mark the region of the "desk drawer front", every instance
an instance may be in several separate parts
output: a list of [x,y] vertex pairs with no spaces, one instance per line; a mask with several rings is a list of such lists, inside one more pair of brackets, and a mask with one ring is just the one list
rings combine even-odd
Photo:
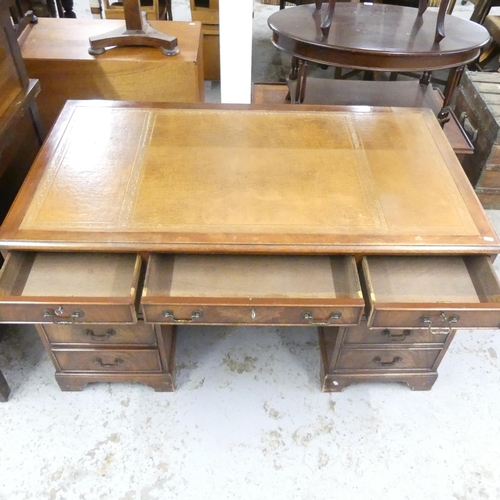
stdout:
[[363,259],[361,276],[366,288],[368,326],[373,327],[426,329],[429,333],[439,335],[450,333],[452,329],[469,328],[500,328],[500,285],[490,262],[486,256],[467,257],[455,256],[443,257],[439,256],[425,257],[393,256],[388,257],[370,256]]
[[51,325],[43,325],[42,327],[46,334],[51,344],[92,344],[96,345],[117,344],[129,344],[156,345],[156,335],[152,326],[140,322],[133,325],[122,325],[118,324],[110,325],[75,325],[71,326]]
[[412,369],[431,369],[436,361],[441,351],[440,349],[413,349],[342,349],[338,360],[336,369],[384,371],[388,371]]
[[342,325],[359,323],[364,304],[354,258],[347,256],[333,257],[311,256],[179,255],[152,255],[149,261],[141,303],[146,321],[153,323],[244,324],[285,324],[294,325],[327,324]]
[[379,329],[371,329],[367,328],[366,323],[360,325],[347,328],[344,343],[347,344],[388,344],[409,345],[421,343],[443,344],[446,340],[447,334],[431,334],[428,330],[414,329],[391,329],[387,328]]
[[249,304],[237,306],[222,306],[202,304],[196,305],[167,305],[143,305],[144,316],[145,322],[157,324],[236,324],[259,325],[300,325],[304,326],[321,324],[336,325],[354,325],[359,323],[362,312],[362,307],[316,307],[304,306],[300,307],[286,306],[253,306]]
[[135,309],[135,299],[141,264],[139,256],[132,254],[51,253],[12,252],[8,256],[0,274],[0,321],[20,323],[51,323],[59,325],[69,325],[87,323],[135,323],[137,319]]
[[81,350],[59,349],[53,349],[52,352],[62,371],[111,372],[156,372],[161,371],[161,363],[158,350],[154,349],[135,350],[131,349],[123,350],[105,350],[89,349]]

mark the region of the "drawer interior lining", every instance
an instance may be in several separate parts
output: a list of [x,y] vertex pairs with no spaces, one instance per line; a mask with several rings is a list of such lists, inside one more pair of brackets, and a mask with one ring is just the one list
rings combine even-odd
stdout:
[[129,297],[134,283],[134,279],[136,258],[136,254],[100,254],[78,253],[26,253],[14,280],[9,279],[11,287],[7,292],[14,296],[37,297]]
[[247,297],[316,298],[349,297],[359,298],[358,294],[359,286],[354,278],[355,273],[350,273],[350,267],[355,267],[349,257],[308,256],[259,256],[237,255],[155,255],[149,275],[150,281],[147,286],[149,296],[200,297],[228,297],[243,298]]
[[[403,256],[379,257],[368,257],[369,270],[372,289],[378,302],[409,302],[434,303],[459,302],[478,303],[498,299],[499,290],[495,280],[489,283],[479,275],[479,262],[477,257],[465,258],[458,256],[440,257],[425,257]],[[485,271],[480,269],[484,276]]]

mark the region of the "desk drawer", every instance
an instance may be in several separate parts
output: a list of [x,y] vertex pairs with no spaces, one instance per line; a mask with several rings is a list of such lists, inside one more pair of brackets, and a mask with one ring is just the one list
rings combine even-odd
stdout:
[[9,323],[52,323],[60,325],[70,325],[78,323],[135,323],[137,320],[135,308],[135,301],[141,263],[140,256],[133,254],[52,253],[13,252],[8,255],[0,276],[0,322]]
[[66,372],[75,371],[98,372],[157,372],[161,371],[161,363],[159,353],[157,349],[145,349],[141,350],[137,349],[110,350],[84,349],[53,349],[52,352],[61,370]]
[[118,324],[108,325],[42,325],[40,326],[45,332],[49,341],[52,345],[59,344],[93,344],[97,345],[118,344],[141,345],[156,345],[156,337],[153,326],[139,322],[132,325],[122,325]]
[[359,323],[364,306],[354,257],[292,256],[199,255],[151,255],[149,262],[141,302],[145,321],[152,323],[239,324],[263,325],[268,324],[304,325],[315,324],[350,325]]
[[500,328],[500,285],[490,262],[486,256],[451,256],[447,257],[435,256],[426,257],[396,256],[385,257],[377,256],[363,258],[362,267],[362,276],[366,289],[368,327],[374,328],[410,328],[425,329],[432,334],[440,335],[449,333],[452,329],[469,328]]
[[379,329],[368,329],[366,322],[362,322],[360,325],[347,328],[344,340],[344,344],[395,344],[399,345],[428,344],[444,344],[448,336],[445,334],[439,334],[433,335],[428,330],[416,329],[391,329],[387,328]]
[[441,351],[439,348],[432,349],[404,348],[400,349],[342,349],[337,364],[336,369],[363,370],[382,371],[428,369],[432,369]]

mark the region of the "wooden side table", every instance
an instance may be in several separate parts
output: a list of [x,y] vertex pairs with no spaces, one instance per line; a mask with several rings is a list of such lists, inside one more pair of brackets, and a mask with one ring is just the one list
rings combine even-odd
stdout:
[[[444,102],[438,117],[442,124],[449,120],[449,107],[453,92],[459,81],[466,64],[472,62],[479,56],[481,48],[489,42],[489,35],[485,28],[473,22],[448,15],[445,19],[446,36],[436,44],[434,40],[438,13],[428,11],[421,17],[417,17],[417,11],[413,8],[390,5],[350,3],[339,3],[335,9],[328,35],[323,35],[321,26],[327,7],[315,11],[315,5],[305,5],[281,10],[270,16],[268,23],[273,33],[272,43],[278,48],[290,54],[301,63],[294,76],[298,81],[294,102],[303,102],[306,90],[307,62],[313,62],[328,65],[365,70],[398,72],[413,71],[430,72],[440,69],[451,69],[444,93]],[[422,81],[428,84],[429,78]]]
[[204,102],[203,55],[201,41],[201,23],[152,21],[152,27],[162,32],[177,37],[180,53],[174,57],[166,57],[155,47],[130,47],[116,48],[98,56],[88,55],[89,38],[123,26],[123,20],[72,20],[43,18],[36,26],[28,27],[19,41],[29,76],[40,79],[42,89],[39,108],[45,127],[51,127],[68,99],[103,99],[160,102]]

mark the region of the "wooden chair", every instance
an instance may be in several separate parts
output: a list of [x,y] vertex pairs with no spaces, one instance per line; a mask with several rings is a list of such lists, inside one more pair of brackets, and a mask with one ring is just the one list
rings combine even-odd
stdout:
[[[284,9],[286,5],[286,3],[292,3],[296,5],[300,5],[309,4],[315,3],[316,0],[280,0],[280,4],[279,6],[280,10]],[[327,2],[329,0],[320,0],[323,2]]]

